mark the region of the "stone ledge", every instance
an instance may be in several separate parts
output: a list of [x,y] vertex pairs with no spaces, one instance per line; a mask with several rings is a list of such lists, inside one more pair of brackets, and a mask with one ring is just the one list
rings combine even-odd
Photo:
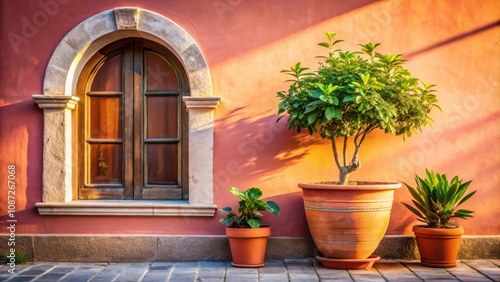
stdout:
[[123,201],[102,200],[98,201],[87,200],[83,201],[74,201],[66,203],[49,203],[44,202],[35,204],[40,215],[56,215],[109,216],[191,216],[214,217],[217,207],[216,205],[202,205],[190,204],[186,201],[132,201],[122,200]]
[[39,108],[44,109],[65,109],[74,110],[79,99],[79,98],[75,96],[55,95],[47,95],[35,94],[31,96],[38,104]]
[[219,104],[221,103],[222,99],[222,98],[218,96],[206,97],[199,97],[185,96],[182,98],[188,110],[192,108],[203,109],[216,109]]
[[[227,238],[223,235],[187,236],[133,235],[76,235],[16,234],[16,249],[25,253],[31,261],[40,262],[139,262],[162,261],[230,261],[231,257]],[[313,257],[317,252],[311,238],[307,237],[270,237],[266,254],[266,260],[296,259]],[[497,259],[500,255],[500,236],[464,236],[458,258],[462,260],[475,259]],[[385,237],[375,253],[385,259],[418,260],[419,256],[413,236],[398,236],[392,235]],[[8,247],[7,242],[9,235],[4,233],[0,237],[0,253],[6,253]]]

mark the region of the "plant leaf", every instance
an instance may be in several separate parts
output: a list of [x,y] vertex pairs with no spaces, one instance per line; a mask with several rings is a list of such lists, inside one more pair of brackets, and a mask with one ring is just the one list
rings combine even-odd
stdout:
[[223,212],[231,212],[232,210],[232,208],[230,207],[223,207],[225,208],[221,208],[220,211]]
[[335,117],[336,113],[335,109],[332,107],[328,107],[325,112],[325,118],[326,116],[327,120],[331,120]]
[[313,122],[316,120],[318,113],[319,112],[313,112],[308,116],[308,120],[307,118],[309,124],[315,123]]
[[259,218],[251,218],[247,220],[248,223],[251,228],[256,228],[260,227],[261,223],[261,219]]
[[276,215],[278,215],[280,214],[280,210],[279,206],[276,202],[272,201],[268,201],[267,204],[266,209],[267,211],[272,213]]

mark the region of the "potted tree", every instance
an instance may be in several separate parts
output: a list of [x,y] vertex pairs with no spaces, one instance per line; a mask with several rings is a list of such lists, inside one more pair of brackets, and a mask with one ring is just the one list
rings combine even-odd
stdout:
[[461,238],[464,232],[463,228],[453,219],[457,218],[466,219],[472,216],[473,211],[463,209],[457,210],[458,207],[469,199],[478,191],[476,190],[465,195],[471,181],[464,182],[455,175],[449,182],[445,174],[441,174],[426,170],[426,177],[423,179],[417,175],[415,176],[416,188],[405,183],[405,185],[413,197],[412,201],[415,207],[405,203],[402,203],[412,212],[418,216],[418,220],[423,222],[427,225],[417,225],[413,226],[413,231],[415,235],[418,249],[421,257],[421,263],[426,266],[433,267],[455,267],[457,254],[459,249]]
[[233,211],[231,207],[225,207],[219,210],[228,213],[218,221],[226,225],[226,234],[229,240],[232,258],[233,260],[232,265],[238,267],[260,267],[264,265],[264,261],[268,238],[271,234],[271,227],[267,225],[261,225],[261,221],[262,213],[259,211],[267,211],[278,216],[280,213],[279,205],[275,202],[261,200],[262,192],[259,188],[252,187],[243,192],[235,187],[230,187],[229,191],[240,199],[239,204],[238,214]]
[[333,154],[338,171],[339,180],[319,183],[299,183],[302,190],[307,221],[314,241],[322,255],[317,257],[325,266],[337,268],[363,268],[371,266],[364,263],[380,259],[376,256],[371,256],[385,234],[389,221],[394,189],[401,187],[401,183],[357,182],[348,182],[349,175],[360,168],[359,151],[368,134],[376,130],[406,137],[433,121],[429,115],[432,108],[438,107],[433,87],[414,77],[403,66],[406,61],[401,54],[392,55],[379,53],[374,50],[381,44],[359,44],[361,51],[353,52],[336,49],[338,44],[344,40],[335,40],[335,33],[327,32],[328,42],[322,42],[318,44],[328,49],[327,56],[320,56],[323,60],[315,71],[311,72],[299,62],[289,69],[281,71],[292,76],[291,83],[288,90],[277,92],[280,101],[278,108],[279,120],[287,115],[289,128],[299,131],[307,129],[310,135],[317,134],[322,138],[331,140]]

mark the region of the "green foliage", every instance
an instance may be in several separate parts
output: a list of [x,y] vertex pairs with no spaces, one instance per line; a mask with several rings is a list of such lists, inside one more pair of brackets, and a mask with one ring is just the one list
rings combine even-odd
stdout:
[[260,211],[267,211],[276,215],[280,215],[280,209],[277,203],[270,201],[267,202],[259,199],[262,195],[262,191],[258,188],[253,187],[246,190],[247,191],[242,191],[235,187],[230,187],[229,191],[240,199],[238,211],[240,215],[236,214],[230,207],[225,207],[219,210],[222,212],[228,212],[228,214],[221,218],[219,221],[229,227],[244,228],[256,228],[260,227],[262,214]]
[[[14,253],[15,257],[14,256],[15,262],[13,262],[17,265],[18,264],[24,264],[28,262],[29,260],[27,256],[22,252],[15,251],[17,252]],[[11,262],[11,257],[10,259],[11,253],[7,251],[3,258],[4,261],[8,263]]]
[[415,176],[416,186],[415,188],[405,183],[405,184],[414,199],[412,201],[415,207],[403,203],[408,209],[418,216],[420,221],[427,223],[428,226],[434,228],[453,228],[458,225],[452,218],[459,218],[466,219],[472,216],[473,211],[461,209],[456,211],[456,209],[475,194],[477,190],[469,193],[465,195],[471,181],[463,183],[456,175],[449,183],[445,174],[440,174],[426,170],[426,178],[422,179],[417,175]]
[[336,49],[336,45],[344,40],[334,40],[336,33],[326,32],[328,41],[317,44],[328,49],[328,56],[318,56],[324,59],[315,72],[306,72],[308,68],[301,66],[300,62],[289,69],[282,72],[293,77],[288,90],[276,93],[280,100],[278,107],[279,120],[288,115],[288,128],[299,131],[307,129],[310,135],[319,134],[322,138],[332,140],[335,147],[335,139],[341,137],[345,138],[354,137],[354,152],[351,164],[347,165],[345,153],[342,165],[338,155],[335,151],[336,164],[341,172],[349,173],[359,167],[358,158],[359,149],[367,134],[376,129],[380,129],[387,133],[391,133],[405,137],[411,135],[432,121],[429,114],[433,107],[439,108],[433,86],[413,77],[403,66],[406,61],[401,54],[391,55],[379,54],[375,50],[380,44],[360,44],[360,51],[353,52]]

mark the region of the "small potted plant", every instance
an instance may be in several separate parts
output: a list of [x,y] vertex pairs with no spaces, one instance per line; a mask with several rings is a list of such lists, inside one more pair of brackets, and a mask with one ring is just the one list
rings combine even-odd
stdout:
[[434,107],[438,107],[433,85],[429,85],[412,75],[404,66],[405,61],[400,54],[381,54],[375,51],[379,43],[359,44],[361,50],[356,52],[338,50],[336,45],[344,40],[335,40],[335,33],[327,32],[328,41],[317,44],[328,50],[318,68],[311,73],[298,62],[291,69],[281,71],[292,76],[288,90],[278,92],[277,96],[281,100],[278,106],[278,120],[286,116],[289,128],[299,131],[306,130],[312,135],[316,134],[331,141],[333,154],[338,173],[338,181],[327,181],[311,183],[298,183],[302,190],[306,216],[313,239],[322,255],[317,257],[325,266],[335,268],[365,268],[364,260],[375,260],[380,258],[372,255],[383,237],[388,226],[392,205],[394,190],[401,187],[401,183],[389,183],[369,181],[349,182],[348,177],[362,166],[358,155],[368,134],[376,130],[405,137],[409,136],[431,122],[430,113]]
[[263,215],[260,211],[267,211],[276,215],[280,215],[280,209],[278,204],[273,201],[265,201],[260,199],[262,192],[259,188],[252,187],[243,192],[235,187],[230,187],[229,191],[240,199],[239,204],[238,214],[233,211],[231,207],[225,207],[219,210],[228,213],[218,221],[226,225],[226,234],[229,239],[230,247],[233,261],[232,265],[238,267],[260,267],[264,265],[265,254],[267,246],[267,240],[271,233],[271,227],[266,225],[261,225],[261,218]]
[[433,267],[455,267],[461,238],[464,232],[463,228],[453,219],[457,218],[466,219],[472,216],[473,211],[462,209],[457,210],[458,207],[469,199],[475,194],[477,190],[466,194],[471,181],[464,182],[455,175],[449,182],[445,174],[434,173],[433,171],[426,170],[426,177],[423,179],[417,175],[415,177],[416,187],[405,184],[412,196],[414,207],[408,204],[402,203],[412,212],[418,216],[418,220],[423,222],[427,225],[417,225],[413,226],[413,231],[415,235],[421,259],[421,263],[426,266]]

